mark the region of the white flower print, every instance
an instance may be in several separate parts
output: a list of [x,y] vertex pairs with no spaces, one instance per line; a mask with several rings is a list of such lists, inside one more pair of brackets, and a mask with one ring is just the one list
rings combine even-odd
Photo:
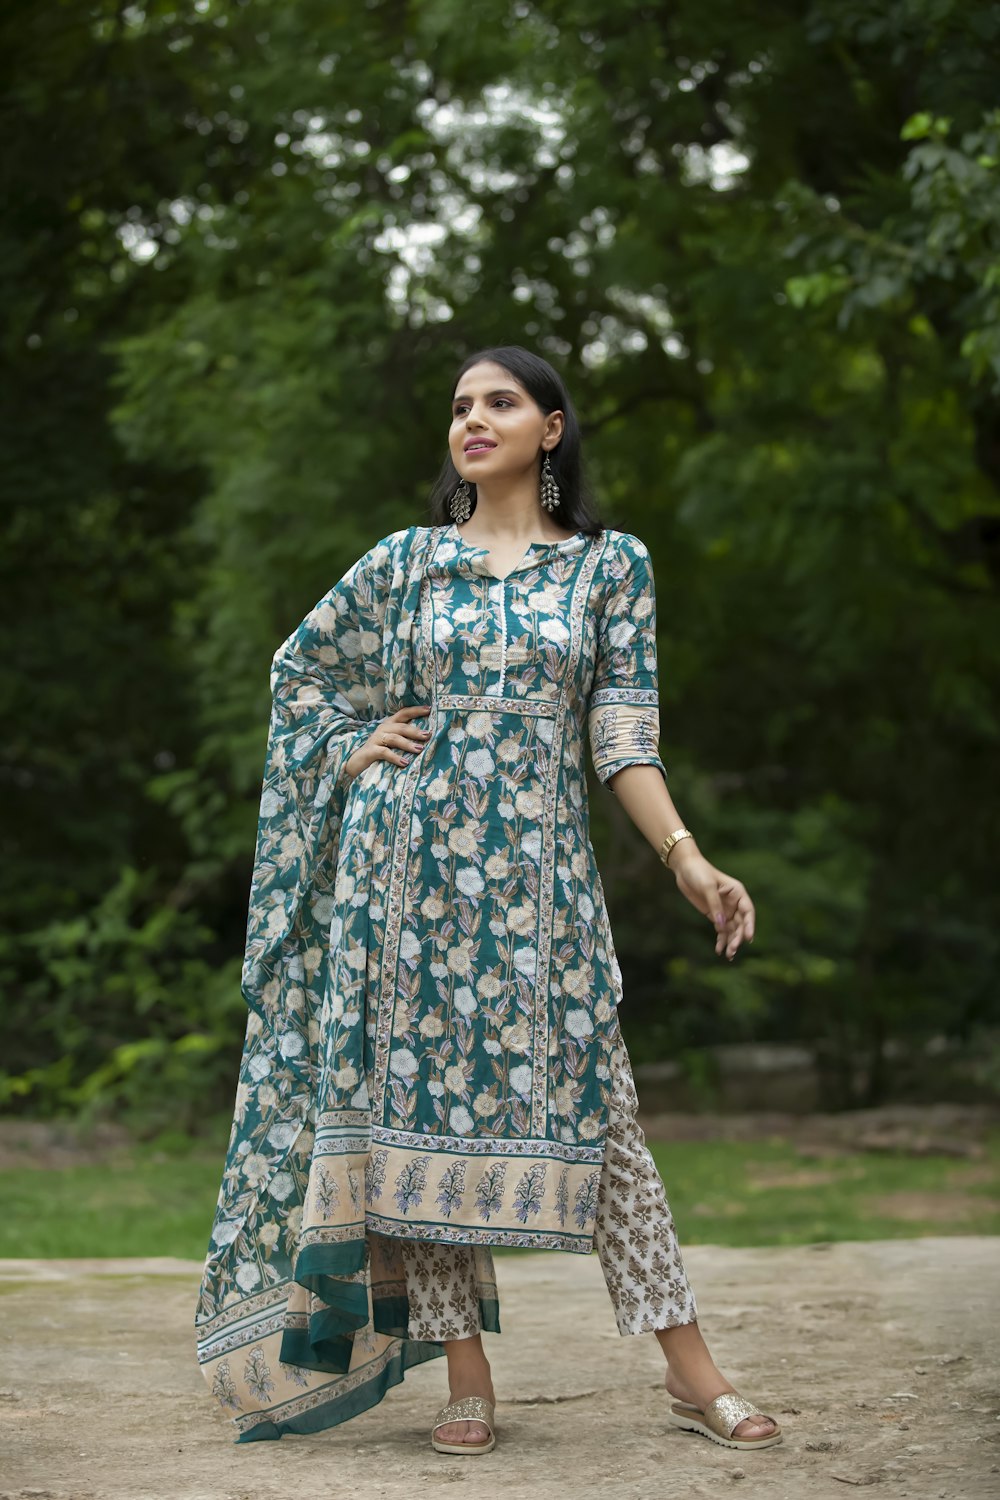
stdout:
[[542,637],[559,645],[565,645],[569,640],[569,632],[564,622],[560,619],[554,618],[546,620],[539,621],[539,633]]
[[511,1069],[508,1076],[511,1088],[523,1098],[529,1098],[532,1084],[532,1069],[526,1065],[520,1065]]
[[294,1191],[294,1180],[291,1174],[287,1172],[278,1172],[271,1179],[268,1185],[268,1190],[271,1196],[280,1202],[284,1202]]
[[455,1008],[462,1016],[471,1017],[478,1009],[478,1003],[472,990],[467,986],[463,986],[455,990],[454,1001]]
[[538,864],[541,858],[542,844],[540,831],[536,830],[524,835],[521,842],[522,854],[533,863]]
[[215,1244],[222,1247],[233,1243],[239,1234],[241,1226],[240,1221],[224,1220],[214,1225],[212,1233],[212,1239]]
[[515,949],[514,954],[514,968],[520,973],[530,978],[534,975],[537,964],[537,950],[532,946],[522,946]]
[[485,888],[485,882],[480,872],[469,865],[457,870],[455,876],[455,885],[465,895],[471,898],[479,897]]
[[469,774],[477,778],[483,779],[493,774],[496,768],[494,759],[487,749],[483,748],[468,752],[465,758],[465,767]]
[[281,810],[283,800],[273,788],[268,788],[263,791],[260,803],[260,815],[265,818],[271,818]]
[[242,1173],[248,1185],[252,1188],[260,1187],[267,1179],[272,1169],[270,1160],[261,1153],[251,1152],[244,1156],[242,1164]]
[[479,841],[476,832],[472,826],[467,824],[463,824],[452,828],[448,836],[448,846],[451,851],[466,859],[473,857],[478,849]]
[[314,921],[320,927],[328,927],[333,916],[334,904],[333,897],[329,895],[318,895],[311,904],[311,910]]
[[588,965],[577,968],[567,969],[562,978],[562,987],[564,992],[576,999],[582,999],[593,989],[593,971]]
[[526,598],[525,603],[531,611],[543,614],[553,614],[562,608],[560,591],[549,588],[543,588],[531,592]]
[[465,1072],[461,1066],[453,1064],[445,1070],[444,1081],[446,1089],[450,1092],[456,1094],[462,1094],[466,1093],[467,1083]]
[[586,1039],[593,1034],[594,1027],[592,1018],[586,1011],[579,1009],[567,1010],[565,1021],[566,1030],[573,1037],[578,1040]]
[[554,1098],[555,1112],[561,1116],[568,1116],[574,1113],[574,1099],[572,1087],[563,1085],[556,1089]]
[[411,1050],[404,1048],[395,1048],[392,1053],[390,1063],[391,1071],[397,1076],[404,1079],[411,1079],[418,1070],[418,1062],[416,1056]]
[[400,958],[406,962],[413,962],[419,959],[421,951],[421,943],[415,934],[411,930],[406,930],[401,934],[400,949]]
[[524,1053],[529,1048],[531,1041],[531,1034],[527,1021],[521,1020],[504,1028],[501,1034],[501,1042],[503,1047],[511,1051]]
[[287,1031],[278,1038],[278,1048],[283,1058],[288,1059],[298,1057],[304,1049],[303,1039],[298,1032]]
[[536,822],[541,818],[543,810],[542,796],[532,788],[526,788],[517,793],[515,799],[516,810],[519,815]]
[[636,626],[629,620],[625,619],[615,623],[608,632],[609,643],[615,650],[623,650],[627,649],[635,633]]
[[449,970],[456,974],[464,976],[469,974],[472,969],[472,939],[464,939],[449,949],[447,955],[447,963]]
[[240,1289],[246,1293],[251,1292],[261,1284],[261,1272],[254,1262],[244,1261],[237,1266],[235,1274],[235,1280]]

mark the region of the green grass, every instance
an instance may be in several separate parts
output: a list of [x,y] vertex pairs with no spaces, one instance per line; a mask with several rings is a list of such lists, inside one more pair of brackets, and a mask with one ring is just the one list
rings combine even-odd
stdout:
[[804,1158],[787,1141],[720,1142],[673,1144],[649,1143],[684,1244],[709,1243],[732,1246],[793,1245],[826,1241],[902,1238],[933,1234],[1000,1234],[1000,1132],[988,1142],[986,1156],[970,1161],[942,1155],[920,1157],[888,1152],[843,1153]]
[[[836,1154],[806,1159],[787,1141],[650,1144],[665,1185],[683,1245],[709,1243],[732,1246],[791,1245],[820,1241],[910,1237],[927,1234],[1000,1233],[1000,1136],[994,1136],[985,1158],[970,1162],[943,1156],[917,1158],[891,1153]],[[0,1172],[0,1256],[41,1258],[169,1255],[198,1260],[205,1255],[224,1156],[224,1133],[216,1144],[171,1142],[131,1148],[98,1164],[51,1169],[20,1166]]]

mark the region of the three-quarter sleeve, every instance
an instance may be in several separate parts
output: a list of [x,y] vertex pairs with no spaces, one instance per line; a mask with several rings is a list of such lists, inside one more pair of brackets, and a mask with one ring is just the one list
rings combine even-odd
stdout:
[[659,706],[654,575],[651,555],[642,540],[623,533],[617,538],[605,568],[608,584],[597,630],[597,656],[588,709],[588,731],[595,774],[607,785],[616,772],[630,765],[645,764],[657,766],[666,782],[667,772],[659,754]]

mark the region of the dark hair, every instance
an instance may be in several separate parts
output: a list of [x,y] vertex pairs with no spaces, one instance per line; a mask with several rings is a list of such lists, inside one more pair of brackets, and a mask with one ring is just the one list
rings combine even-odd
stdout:
[[[467,358],[457,373],[452,389],[473,366],[486,362],[496,363],[516,379],[546,415],[555,410],[564,412],[563,436],[549,454],[551,468],[560,492],[560,504],[552,514],[564,526],[598,536],[603,527],[594,509],[583,471],[581,427],[564,380],[547,361],[521,346],[513,345],[483,349]],[[431,524],[448,524],[452,519],[448,503],[461,478],[448,452],[430,495]],[[470,481],[469,486],[474,512],[478,488]]]

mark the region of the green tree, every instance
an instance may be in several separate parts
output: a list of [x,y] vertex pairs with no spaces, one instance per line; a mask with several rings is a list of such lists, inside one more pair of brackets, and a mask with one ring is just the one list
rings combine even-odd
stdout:
[[[60,880],[65,792],[94,783],[67,726],[91,712],[103,781],[81,810],[79,858],[86,874],[67,902],[85,911],[147,829],[150,906],[169,898],[206,940],[204,970],[238,951],[265,721],[267,661],[276,643],[373,537],[425,517],[423,498],[442,451],[452,368],[473,347],[503,340],[531,343],[562,363],[585,417],[594,478],[606,519],[647,539],[657,565],[664,751],[685,816],[712,857],[744,878],[759,904],[760,938],[736,965],[719,968],[702,923],[664,888],[655,857],[598,794],[592,801],[639,1055],[751,1034],[813,1038],[828,1058],[831,1098],[879,1098],[889,1086],[887,1045],[995,1025],[990,769],[996,757],[999,407],[996,7],[981,0],[694,5],[506,3],[486,13],[446,0],[339,5],[89,5],[57,70],[43,44],[65,7],[38,4],[17,34],[20,77],[47,76],[46,90],[22,84],[24,131],[8,145],[9,171],[39,180],[36,145],[57,124],[84,142],[88,170],[54,162],[50,214],[60,255],[49,269],[28,217],[11,228],[12,297],[50,307],[49,359],[79,338],[81,391],[94,410],[45,453],[73,470],[75,488],[51,485],[75,521],[103,495],[105,579],[75,593],[58,637],[36,588],[50,549],[80,556],[76,532],[57,538],[26,497],[37,398],[25,399],[15,528],[38,526],[17,614],[46,658],[73,662],[68,688],[43,683],[40,713],[61,759],[39,798],[47,821],[17,898],[43,927]],[[96,696],[79,667],[126,593],[156,618],[112,650]],[[45,292],[53,282],[99,286],[84,326],[59,324],[64,296]],[[8,345],[11,382],[26,393],[36,348],[26,323]],[[133,670],[138,714],[115,757],[108,732]],[[130,566],[119,518],[128,513],[145,563]],[[35,755],[26,727],[14,772]]]

